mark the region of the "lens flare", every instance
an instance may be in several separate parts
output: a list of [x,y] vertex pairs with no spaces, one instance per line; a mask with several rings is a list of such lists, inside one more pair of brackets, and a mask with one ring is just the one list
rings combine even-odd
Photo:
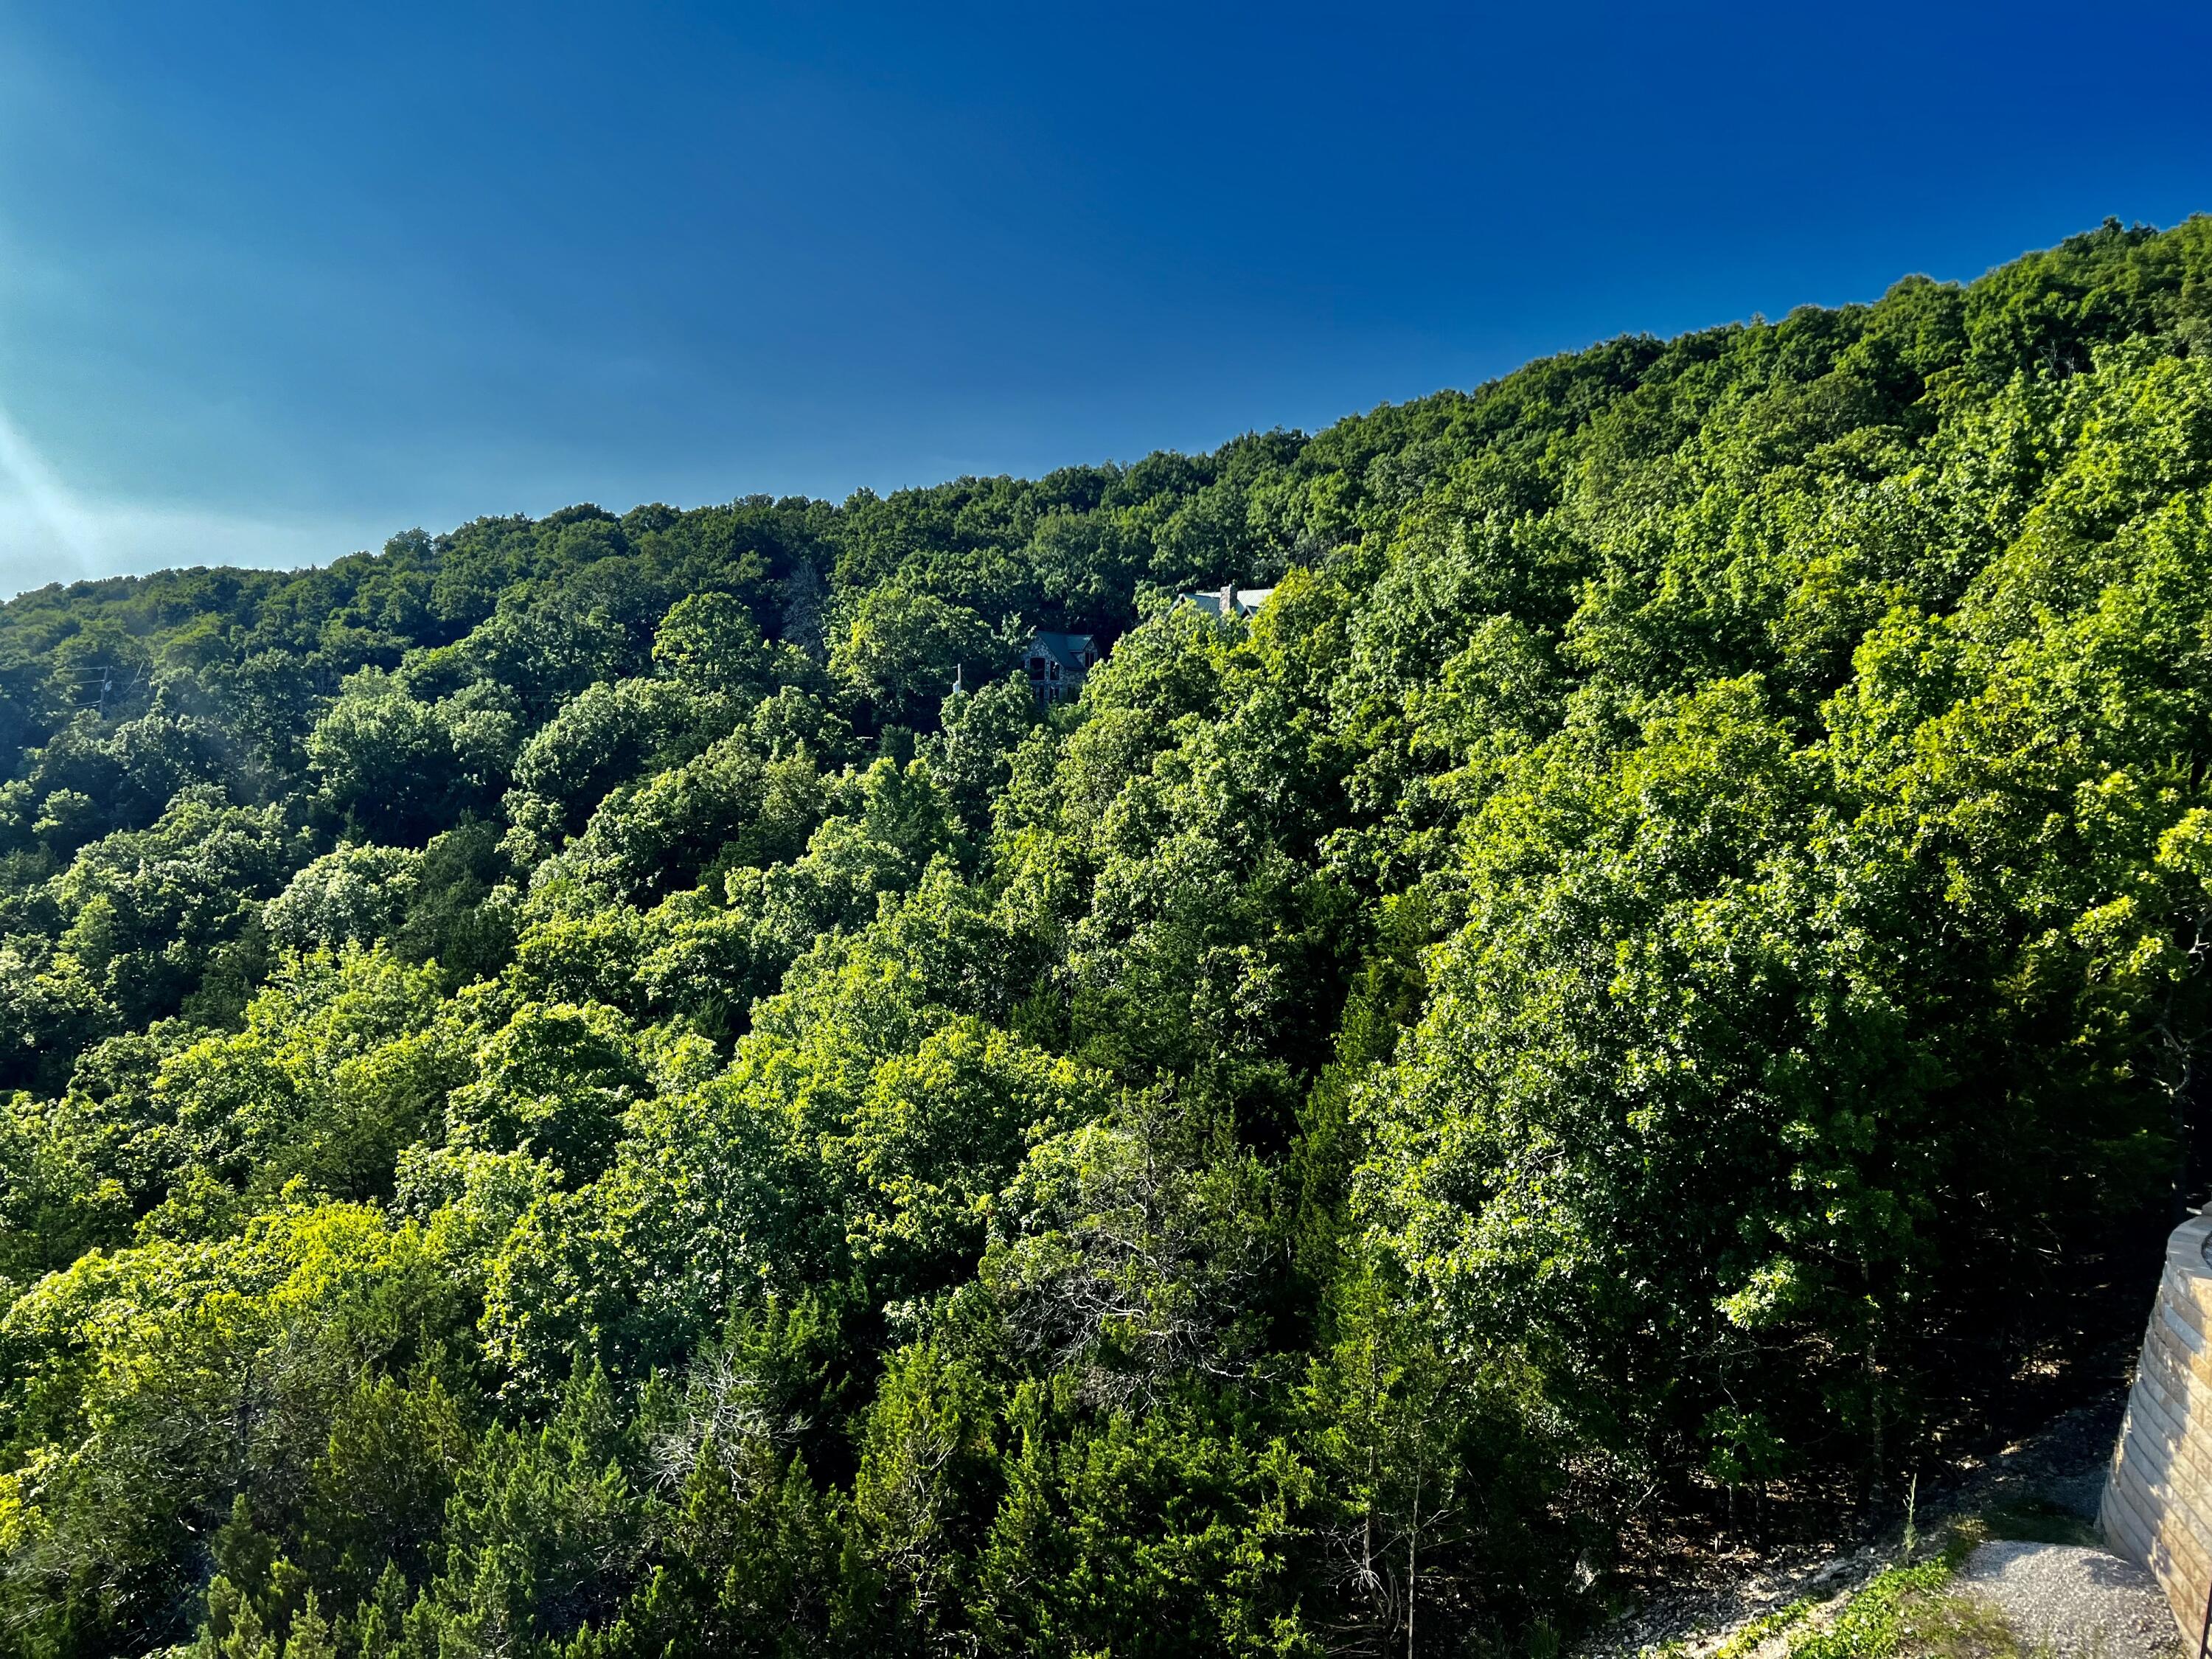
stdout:
[[82,574],[92,574],[100,569],[100,540],[92,520],[3,406],[0,404],[0,489],[14,495],[27,509],[32,519],[49,528],[60,550],[76,560]]

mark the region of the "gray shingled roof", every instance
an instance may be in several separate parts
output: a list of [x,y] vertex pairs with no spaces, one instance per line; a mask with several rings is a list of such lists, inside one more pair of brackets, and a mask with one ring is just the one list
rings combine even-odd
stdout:
[[1085,649],[1091,645],[1091,636],[1088,635],[1036,630],[1031,635],[1029,649],[1030,655],[1041,655],[1059,662],[1065,674],[1081,674],[1086,672],[1084,656]]

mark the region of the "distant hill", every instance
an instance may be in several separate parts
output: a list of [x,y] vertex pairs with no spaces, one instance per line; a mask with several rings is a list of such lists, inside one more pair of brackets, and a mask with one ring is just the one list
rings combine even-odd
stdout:
[[[2176,1204],[2206,1188],[2206,956],[2212,925],[2212,219],[2160,233],[2110,225],[1960,287],[1908,277],[1875,303],[1549,358],[1483,387],[1191,455],[851,498],[487,519],[302,573],[203,569],[40,590],[0,610],[0,1652],[384,1656],[1407,1651],[1545,1651],[1607,1606],[1625,1527],[1846,1500],[2136,1325]],[[1020,666],[1033,628],[1090,635],[1109,650],[1074,702],[1040,705]],[[1249,620],[1177,593],[1273,588]]]

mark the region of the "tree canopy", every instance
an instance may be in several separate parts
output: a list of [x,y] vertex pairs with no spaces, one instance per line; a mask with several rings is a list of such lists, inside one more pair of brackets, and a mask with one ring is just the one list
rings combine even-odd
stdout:
[[[0,611],[0,1651],[276,1659],[825,1654],[1544,1653],[1610,1606],[1627,1539],[1654,1509],[1740,1525],[1744,1496],[1863,1500],[2135,1321],[2176,1206],[2212,1182],[2203,1072],[2212,892],[2212,220],[2158,232],[2111,224],[1962,286],[1907,278],[1876,302],[1547,358],[1488,385],[1215,451],[874,495],[487,519],[299,573],[198,568],[39,590]],[[1036,627],[1091,633],[1109,650],[1074,702],[1040,707],[1016,668]],[[1274,590],[1249,619],[1176,601],[1226,584]]]

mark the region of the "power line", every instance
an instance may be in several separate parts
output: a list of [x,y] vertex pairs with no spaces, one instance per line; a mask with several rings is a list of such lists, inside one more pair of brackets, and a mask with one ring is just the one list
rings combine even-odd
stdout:
[[[117,675],[127,671],[122,665],[87,665],[76,669],[58,671],[76,678],[80,692],[97,678],[100,694],[95,701],[95,710],[104,716],[105,706],[110,694],[117,689]],[[127,696],[145,684],[148,671],[141,665],[126,685],[122,688],[122,695]]]

